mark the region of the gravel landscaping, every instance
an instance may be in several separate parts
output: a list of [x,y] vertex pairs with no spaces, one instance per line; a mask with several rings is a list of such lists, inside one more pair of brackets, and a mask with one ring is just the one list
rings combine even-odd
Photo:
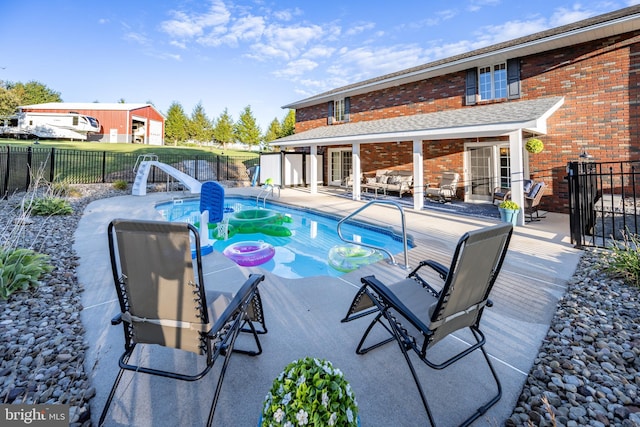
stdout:
[[[640,426],[640,322],[639,291],[607,275],[602,266],[610,253],[598,250],[586,250],[563,298],[559,302],[557,311],[507,426]],[[90,426],[89,402],[95,393],[84,365],[84,329],[80,320],[82,285],[78,283],[76,272],[78,258],[73,249],[73,235],[85,207],[93,200],[128,193],[112,189],[111,185],[74,186],[83,195],[69,198],[74,214],[66,216],[32,217],[20,236],[21,247],[29,247],[50,256],[54,270],[43,277],[41,286],[35,290],[14,294],[6,301],[0,301],[0,402],[5,403],[62,403],[70,405],[70,426]],[[22,196],[14,196],[0,202],[0,222],[4,234],[12,226],[19,212]]]

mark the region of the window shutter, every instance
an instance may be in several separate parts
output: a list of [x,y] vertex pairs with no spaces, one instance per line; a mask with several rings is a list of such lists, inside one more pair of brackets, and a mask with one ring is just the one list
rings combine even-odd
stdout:
[[476,105],[477,83],[477,68],[467,69],[466,81],[465,100],[466,105]]
[[344,120],[345,122],[349,122],[350,120],[350,97],[345,97],[344,101],[345,107],[345,115]]
[[328,123],[330,126],[333,122],[334,117],[334,103],[333,101],[329,101],[328,104]]
[[508,99],[517,99],[521,97],[520,91],[521,87],[520,82],[520,62],[519,58],[514,58],[507,61],[507,92]]

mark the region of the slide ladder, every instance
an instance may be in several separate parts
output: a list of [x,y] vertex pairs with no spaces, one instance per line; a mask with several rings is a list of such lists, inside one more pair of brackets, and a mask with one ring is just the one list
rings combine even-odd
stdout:
[[200,194],[201,190],[201,183],[190,176],[167,164],[158,161],[156,156],[154,160],[146,160],[147,155],[146,154],[140,162],[139,162],[135,180],[132,189],[132,195],[139,196],[146,195],[148,177],[152,166],[157,167],[183,184],[191,194]]

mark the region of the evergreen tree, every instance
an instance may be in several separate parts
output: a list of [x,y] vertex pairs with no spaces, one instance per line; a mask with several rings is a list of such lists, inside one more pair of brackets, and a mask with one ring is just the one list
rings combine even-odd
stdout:
[[283,137],[291,135],[295,133],[295,110],[290,109],[285,117],[282,122],[281,129],[281,133],[277,137]]
[[250,106],[247,106],[242,112],[237,123],[236,124],[234,129],[236,138],[239,142],[250,145],[259,145],[262,139],[260,127],[257,125],[255,117],[254,117]]
[[279,138],[282,132],[282,128],[280,123],[277,118],[274,118],[266,132],[264,139],[267,143]]
[[199,142],[210,142],[213,138],[213,125],[210,119],[207,116],[200,101],[194,108],[189,123],[189,138]]
[[165,139],[170,141],[177,145],[187,140],[188,138],[188,125],[189,119],[185,114],[183,108],[179,102],[173,101],[167,112],[167,116],[165,122]]
[[215,123],[213,130],[213,138],[219,143],[223,145],[223,148],[226,148],[226,144],[233,143],[234,141],[234,125],[232,117],[229,114],[226,108],[223,112],[218,118]]

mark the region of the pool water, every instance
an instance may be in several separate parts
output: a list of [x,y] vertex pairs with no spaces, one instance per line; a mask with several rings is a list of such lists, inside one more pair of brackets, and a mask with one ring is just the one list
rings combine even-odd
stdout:
[[[346,245],[337,235],[337,224],[339,220],[324,214],[303,209],[298,209],[268,202],[264,208],[274,210],[288,219],[280,225],[290,230],[291,236],[271,236],[259,232],[247,233],[238,233],[225,240],[210,239],[214,250],[221,253],[230,245],[245,241],[263,241],[272,245],[276,249],[273,258],[258,266],[283,278],[300,278],[316,276],[339,276],[345,273],[328,265],[328,255],[333,246]],[[386,248],[398,258],[403,251],[403,244],[399,236],[395,236],[383,228],[376,228],[369,225],[349,222],[342,225],[342,233],[345,238]],[[166,221],[197,223],[200,219],[198,199],[188,199],[160,204],[155,207]],[[225,198],[225,211],[256,210],[255,199]]]

